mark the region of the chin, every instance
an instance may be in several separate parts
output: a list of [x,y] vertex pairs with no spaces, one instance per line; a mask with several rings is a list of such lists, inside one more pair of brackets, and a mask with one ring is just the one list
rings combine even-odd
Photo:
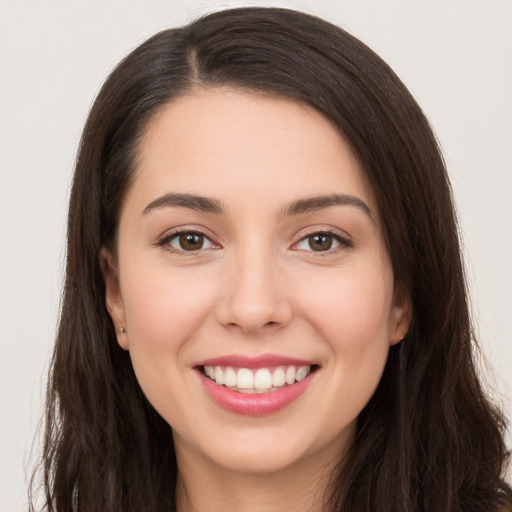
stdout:
[[271,443],[273,448],[256,445],[250,448],[244,447],[230,447],[228,451],[225,446],[221,449],[222,453],[212,454],[212,461],[217,465],[229,471],[243,474],[262,475],[281,472],[289,470],[300,463],[301,459],[308,457],[300,447],[278,447],[280,443]]

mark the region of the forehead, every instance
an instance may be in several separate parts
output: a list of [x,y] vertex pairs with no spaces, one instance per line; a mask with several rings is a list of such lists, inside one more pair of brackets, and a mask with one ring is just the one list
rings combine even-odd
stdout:
[[201,90],[175,99],[162,107],[149,122],[141,139],[134,182],[128,195],[136,195],[148,201],[166,192],[193,193],[217,197],[222,201],[248,201],[264,197],[267,203],[294,201],[297,197],[337,193],[350,193],[374,205],[371,188],[351,148],[333,125],[317,111],[305,105],[281,98],[271,98],[227,88]]

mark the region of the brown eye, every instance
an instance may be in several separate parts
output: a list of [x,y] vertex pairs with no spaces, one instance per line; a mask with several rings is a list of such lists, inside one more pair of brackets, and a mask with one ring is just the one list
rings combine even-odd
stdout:
[[334,253],[339,249],[344,247],[348,249],[353,247],[353,243],[350,240],[339,235],[328,231],[319,231],[303,237],[293,248],[303,251],[320,253],[324,252],[329,253]]
[[186,231],[187,232],[176,233],[165,239],[159,245],[166,245],[177,251],[190,252],[199,251],[205,249],[209,249],[214,247],[214,243],[207,237],[200,232]]
[[307,237],[308,243],[311,250],[316,251],[326,251],[332,248],[333,244],[333,238],[331,235],[324,233],[317,233]]
[[204,241],[204,236],[201,234],[190,233],[186,233],[179,236],[179,245],[183,250],[192,251],[198,250],[202,248]]

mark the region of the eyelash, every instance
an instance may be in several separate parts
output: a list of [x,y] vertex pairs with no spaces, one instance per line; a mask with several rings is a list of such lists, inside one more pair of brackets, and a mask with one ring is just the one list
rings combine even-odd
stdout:
[[[220,247],[207,235],[203,231],[196,229],[182,229],[173,232],[165,236],[155,244],[159,247],[163,247],[168,251],[176,254],[185,255],[193,255],[206,249],[216,248]],[[320,230],[310,232],[304,236],[297,242],[293,245],[292,249],[300,251],[309,252],[316,257],[321,257],[336,253],[343,248],[348,249],[355,247],[353,242],[336,232],[328,230]],[[195,250],[189,250],[173,247],[169,244],[174,240],[183,235],[201,236],[203,239],[208,241],[213,247],[202,248]],[[295,247],[310,238],[318,235],[322,235],[330,238],[340,245],[333,248],[329,247],[326,251],[316,251],[312,249],[310,244],[310,249],[300,249]]]
[[296,247],[301,243],[306,241],[312,237],[316,236],[321,235],[328,237],[339,244],[339,245],[333,248],[329,247],[326,251],[315,251],[312,249],[310,243],[310,250],[298,248],[294,250],[302,250],[306,252],[310,252],[315,257],[323,257],[334,254],[341,250],[353,248],[354,246],[353,242],[347,238],[342,236],[338,233],[330,230],[320,230],[316,231],[313,231],[309,233],[302,237],[299,241],[294,244],[294,247]]
[[165,236],[155,244],[159,247],[162,247],[166,250],[170,252],[182,255],[191,255],[196,254],[201,251],[205,249],[204,246],[197,250],[189,250],[172,247],[170,244],[171,242],[181,236],[186,235],[200,236],[211,243],[212,246],[218,246],[207,234],[202,231],[198,229],[180,229],[173,232]]

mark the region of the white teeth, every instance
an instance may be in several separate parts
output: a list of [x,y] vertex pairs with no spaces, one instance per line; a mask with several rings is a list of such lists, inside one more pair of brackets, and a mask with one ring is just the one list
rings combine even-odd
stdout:
[[218,367],[215,367],[215,375],[214,373],[215,380],[217,384],[222,385],[224,384],[224,374],[222,368]]
[[224,384],[229,387],[233,387],[237,386],[237,375],[235,371],[231,367],[227,367],[225,370],[224,375]]
[[213,380],[215,380],[215,367],[211,366],[205,366],[205,374],[211,378]]
[[305,378],[310,372],[310,367],[308,366],[302,366],[297,370],[295,378],[297,382]]
[[[277,368],[272,375],[272,385],[276,387],[279,387],[284,385],[286,381],[285,377],[285,373],[283,368]],[[294,367],[289,367],[292,368]]]
[[294,366],[289,366],[286,372],[285,379],[287,384],[290,385],[294,383],[295,381],[295,376],[296,370]]
[[290,385],[303,379],[311,373],[311,366],[302,366],[298,367],[292,366],[285,367],[281,366],[273,369],[267,368],[262,368],[255,370],[244,368],[239,368],[215,366],[204,366],[204,374],[220,385],[224,385],[229,388],[248,393],[262,393],[276,390],[286,385]]
[[258,390],[266,389],[270,389],[273,384],[273,379],[272,375],[268,369],[259,369],[256,373],[254,379],[254,388]]
[[[254,376],[251,370],[242,368],[237,371],[237,380],[236,384],[238,388],[243,389],[254,389]],[[218,384],[217,380],[216,381]]]

